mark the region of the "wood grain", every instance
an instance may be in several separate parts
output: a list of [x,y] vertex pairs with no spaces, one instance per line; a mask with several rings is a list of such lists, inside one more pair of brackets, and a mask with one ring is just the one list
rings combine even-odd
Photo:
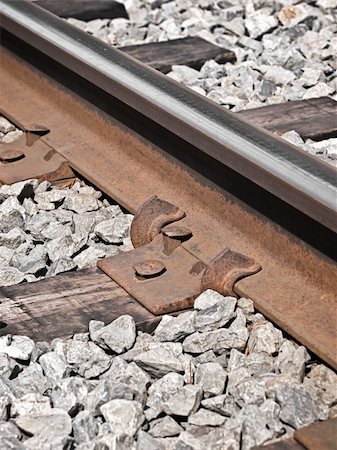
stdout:
[[189,66],[198,70],[208,60],[213,59],[219,63],[234,62],[236,58],[234,52],[217,46],[199,37],[186,37],[188,38],[176,39],[165,42],[151,43],[147,44],[119,47],[120,50],[148,65],[164,73],[170,72],[172,66],[181,64]]
[[292,130],[297,131],[303,139],[310,138],[314,140],[319,140],[337,136],[337,102],[330,98],[326,97],[321,98],[295,101],[255,108],[238,112],[241,117],[249,120],[255,124],[274,132],[283,133]]
[[110,19],[119,17],[128,18],[128,15],[123,4],[114,0],[35,0],[35,3],[45,9],[61,17],[66,18],[71,17],[87,21],[99,18],[106,18]]
[[162,317],[153,315],[137,302],[106,275],[97,268],[65,273],[43,280],[34,283],[26,283],[13,286],[0,288],[0,335],[9,334],[22,334],[27,335],[36,340],[50,340],[56,337],[63,337],[88,330],[88,324],[90,320],[101,320],[108,323],[123,314],[128,314],[135,318],[138,329],[151,332]]

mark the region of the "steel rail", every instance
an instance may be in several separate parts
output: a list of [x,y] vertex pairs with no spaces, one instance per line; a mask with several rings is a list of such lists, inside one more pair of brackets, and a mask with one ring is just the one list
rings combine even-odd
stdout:
[[305,152],[262,129],[251,125],[230,112],[108,45],[71,26],[71,25],[30,2],[19,0],[1,0],[0,5],[1,27],[34,47],[102,89],[143,114],[193,145],[222,165],[232,169],[333,231],[337,232],[337,213],[336,209],[337,187],[336,170]]

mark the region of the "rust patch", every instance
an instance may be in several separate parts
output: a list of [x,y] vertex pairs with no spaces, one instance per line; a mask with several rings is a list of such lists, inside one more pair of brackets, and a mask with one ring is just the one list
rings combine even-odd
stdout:
[[185,213],[176,206],[166,201],[160,199],[154,195],[141,206],[134,217],[131,227],[130,234],[132,243],[135,248],[143,246],[152,241],[154,237],[160,233],[162,227],[170,223],[178,220],[184,217]]
[[53,150],[44,142],[38,139],[31,145],[27,145],[26,136],[22,135],[20,138],[9,144],[0,144],[0,182],[4,184],[11,184],[20,181],[32,178],[36,178],[41,181],[46,180],[53,181],[73,178],[75,175],[64,158]]
[[256,273],[261,270],[261,266],[252,259],[244,255],[232,251],[228,248],[226,248],[217,256],[211,261],[203,276],[202,281],[201,291],[212,289],[226,296],[236,296],[234,289],[234,284],[240,279]]
[[306,427],[296,430],[294,434],[294,438],[308,450],[336,450],[337,446],[337,418],[332,419],[321,422],[314,423]]
[[307,245],[272,223],[237,199],[188,170],[184,165],[166,157],[152,145],[93,107],[89,108],[87,104],[56,83],[14,58],[6,51],[2,53],[0,94],[3,107],[22,122],[31,121],[33,113],[52,131],[39,139],[47,143],[65,157],[77,171],[132,213],[154,193],[179,207],[188,215],[179,223],[193,230],[193,236],[181,245],[206,264],[225,247],[230,246],[234,251],[250,256],[260,263],[264,269],[252,277],[237,282],[234,289],[237,294],[253,299],[255,307],[337,370],[337,358],[335,344],[337,338],[336,299],[337,285],[336,264]]

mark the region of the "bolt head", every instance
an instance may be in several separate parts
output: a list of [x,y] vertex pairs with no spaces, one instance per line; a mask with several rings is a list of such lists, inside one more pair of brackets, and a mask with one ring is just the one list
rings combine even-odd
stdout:
[[133,267],[135,271],[136,275],[138,275],[147,278],[158,276],[163,273],[166,269],[165,265],[160,261],[158,260],[146,260],[141,262],[134,265]]

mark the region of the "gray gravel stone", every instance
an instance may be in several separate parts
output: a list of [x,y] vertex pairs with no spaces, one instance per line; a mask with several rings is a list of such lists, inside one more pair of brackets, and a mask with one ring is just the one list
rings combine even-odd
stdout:
[[296,429],[303,427],[319,419],[319,414],[317,405],[313,396],[301,385],[293,386],[279,384],[275,389],[276,400],[281,405],[280,420]]
[[211,427],[219,426],[223,425],[226,420],[227,419],[223,416],[215,412],[213,412],[209,410],[201,408],[195,413],[188,417],[188,423],[192,425],[201,426],[213,426]]
[[164,416],[166,417],[155,420],[150,423],[150,428],[149,433],[154,437],[160,438],[176,436],[184,429],[170,416]]
[[264,322],[266,323],[256,324],[250,335],[248,342],[248,348],[250,352],[265,352],[271,355],[279,351],[281,345],[283,340],[282,332],[274,327],[271,322]]
[[186,417],[192,414],[198,410],[202,397],[202,390],[201,386],[195,385],[186,385],[179,389],[177,393],[175,394],[168,400],[161,405],[162,409],[166,414],[171,415],[184,416]]
[[178,358],[164,348],[157,347],[157,348],[142,353],[135,357],[134,360],[137,364],[152,376],[156,378],[159,378],[170,372],[174,372],[182,373],[183,369],[182,365]]
[[47,378],[44,375],[41,366],[37,363],[32,363],[26,367],[20,372],[16,378],[11,379],[8,383],[11,389],[16,396],[19,397],[29,393],[38,393],[43,394],[49,386]]
[[26,241],[26,235],[20,228],[16,227],[6,232],[8,233],[0,233],[0,246],[4,246],[11,249],[18,249],[19,246]]
[[220,294],[217,292],[210,289],[208,289],[199,295],[196,299],[194,303],[194,308],[198,310],[204,310],[213,306],[223,301],[227,297],[224,297]]
[[0,336],[0,352],[5,354],[12,358],[27,361],[30,357],[34,348],[34,341],[29,338],[30,337],[24,336],[9,335]]
[[108,422],[116,436],[120,436],[125,434],[130,436],[134,436],[140,427],[144,419],[142,407],[140,403],[133,401],[122,399],[115,399],[108,402],[101,406],[101,411],[106,421]]
[[80,411],[72,421],[72,426],[74,438],[76,443],[80,443],[90,441],[96,436],[98,429],[94,416],[87,411],[83,410],[84,411]]
[[111,357],[106,354],[103,350],[92,342],[70,341],[66,353],[67,363],[71,366],[72,370],[87,379],[94,378],[107,371],[111,364]]
[[124,238],[128,236],[129,229],[133,218],[133,215],[127,214],[113,219],[109,219],[99,223],[95,228],[95,234],[99,237],[105,242],[109,244],[121,244]]
[[161,321],[155,330],[154,334],[158,340],[163,342],[168,341],[178,341],[191,334],[195,331],[195,319],[196,313],[193,311],[188,311],[188,312],[179,314],[177,317],[167,316],[169,315],[164,315]]
[[1,116],[0,119],[0,131],[3,133],[7,133],[15,130],[15,126],[4,117]]
[[148,396],[146,405],[151,409],[156,418],[162,411],[162,404],[169,400],[173,395],[177,394],[178,390],[183,387],[184,383],[183,376],[174,372],[172,372],[165,375],[161,378],[153,383],[148,390]]
[[240,409],[238,405],[235,402],[234,397],[226,394],[221,395],[212,397],[202,400],[201,405],[205,408],[222,415],[228,417],[230,417],[238,413]]
[[134,319],[130,316],[126,315],[122,315],[110,324],[90,333],[91,339],[102,348],[111,350],[118,354],[122,353],[132,347],[135,341],[136,337],[136,327]]
[[91,385],[88,381],[82,378],[78,377],[69,377],[71,378],[66,378],[59,381],[58,384],[53,387],[50,393],[50,397],[54,408],[60,408],[72,415],[74,411],[75,411],[82,407],[90,391]]
[[195,326],[196,330],[209,331],[225,326],[235,315],[236,299],[227,297],[220,302],[206,309],[197,312],[195,319]]
[[84,212],[97,210],[99,207],[98,200],[90,195],[78,193],[73,193],[72,195],[68,195],[65,199],[63,204],[63,208],[73,211],[79,214],[86,213]]
[[0,286],[8,286],[21,283],[24,279],[25,278],[24,274],[17,269],[13,267],[8,267],[7,269],[1,270],[0,268]]
[[14,400],[11,405],[11,416],[15,418],[21,416],[28,416],[34,414],[44,413],[46,410],[51,409],[51,403],[49,398],[38,393],[28,393],[17,399]]
[[58,356],[56,352],[48,352],[41,355],[38,361],[41,366],[46,377],[50,380],[53,385],[63,378],[66,373],[67,367],[68,367],[64,360]]
[[221,365],[217,363],[209,363],[201,364],[197,366],[194,379],[195,379],[195,383],[201,386],[203,390],[205,397],[214,396],[222,394],[224,390],[225,384],[227,379],[227,375],[225,371]]
[[53,408],[42,413],[32,414],[25,416],[21,416],[14,419],[15,424],[26,433],[34,436],[24,443],[29,448],[37,448],[37,445],[48,444],[53,448],[53,447],[65,445],[72,430],[71,419],[67,413],[61,409]]
[[73,258],[74,265],[78,267],[78,269],[84,269],[89,268],[95,265],[96,262],[100,259],[106,256],[106,252],[97,248],[93,247],[89,247]]
[[165,450],[165,447],[158,440],[154,438],[149,434],[141,430],[140,430],[138,434],[137,445],[136,449],[139,450]]

